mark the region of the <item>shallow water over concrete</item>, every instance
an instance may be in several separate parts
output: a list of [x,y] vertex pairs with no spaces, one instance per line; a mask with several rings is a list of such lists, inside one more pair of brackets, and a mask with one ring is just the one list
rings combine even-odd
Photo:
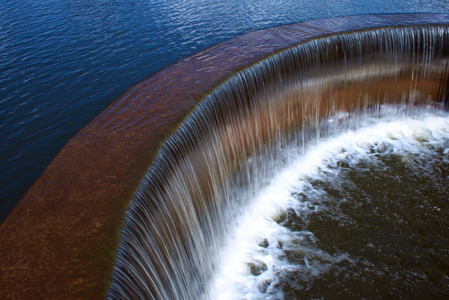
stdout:
[[[339,32],[364,29],[366,23],[380,26],[385,25],[447,24],[449,19],[443,15],[423,15],[419,16],[376,16],[352,17],[294,25],[255,32],[216,46],[171,66],[131,89],[107,109],[68,143],[24,198],[0,229],[2,241],[0,245],[1,262],[0,292],[7,297],[46,298],[86,298],[103,296],[109,283],[125,211],[131,198],[161,145],[185,117],[212,89],[243,68],[281,50],[333,32]],[[397,85],[384,84],[375,80],[366,91],[376,98],[380,87],[391,87],[394,96],[404,88],[410,92],[410,85],[425,94],[407,93],[400,101],[428,101],[427,93],[432,99],[444,101],[445,87],[444,64],[439,64],[434,68],[422,68],[423,64],[412,59],[417,68],[406,68],[402,71],[387,68],[380,78],[395,78]],[[226,152],[232,159],[232,166],[239,169],[238,153],[232,154],[233,148],[227,148]],[[329,101],[325,93],[317,93],[312,88],[303,95],[314,99],[317,95]],[[327,111],[304,106],[308,111],[317,115],[326,116]],[[236,138],[232,122],[224,141]],[[356,68],[348,80],[356,79],[365,72]],[[255,118],[250,118],[242,124],[251,127]],[[331,88],[332,77],[321,81]],[[270,130],[261,132],[269,141]],[[419,77],[402,76],[411,71]],[[291,125],[292,118],[286,118],[284,125]],[[276,114],[283,115],[282,107]],[[268,110],[262,110],[256,113],[264,114]],[[203,209],[200,203],[194,209]],[[415,56],[416,60],[428,56]],[[244,149],[250,144],[242,143]],[[343,88],[341,95],[347,95]],[[206,176],[206,184],[211,179]],[[376,63],[373,70],[378,70]]]

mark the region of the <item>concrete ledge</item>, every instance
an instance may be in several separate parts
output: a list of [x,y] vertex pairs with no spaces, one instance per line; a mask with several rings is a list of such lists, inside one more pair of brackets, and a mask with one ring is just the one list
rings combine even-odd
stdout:
[[129,202],[161,145],[180,123],[211,90],[236,72],[272,54],[314,38],[351,31],[391,26],[404,26],[449,24],[449,15],[374,15],[319,20],[256,31],[215,46],[178,62],[130,89],[70,140],[28,192],[0,228],[0,299],[93,299],[105,297],[112,273],[121,230]]

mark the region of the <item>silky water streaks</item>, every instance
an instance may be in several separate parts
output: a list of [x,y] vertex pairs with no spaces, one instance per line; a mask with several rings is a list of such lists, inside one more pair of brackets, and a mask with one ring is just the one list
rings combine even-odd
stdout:
[[[449,245],[449,235],[436,229],[447,223],[447,203],[439,203],[441,219],[431,219],[426,233],[442,241],[432,245],[432,239],[419,241],[421,250],[401,255],[374,255],[372,249],[387,252],[404,252],[411,242],[416,224],[408,222],[409,196],[402,196],[394,211],[380,209],[398,199],[374,194],[369,178],[360,189],[355,188],[361,182],[353,179],[359,175],[385,177],[376,183],[380,185],[394,176],[399,184],[384,192],[392,194],[396,187],[406,188],[408,183],[401,185],[401,172],[422,170],[423,154],[434,158],[436,165],[426,167],[445,170],[435,174],[439,179],[422,179],[427,183],[436,182],[441,201],[447,201],[447,192],[439,177],[447,176],[449,136],[444,108],[447,102],[449,35],[447,26],[397,26],[318,36],[279,52],[238,72],[212,91],[195,109],[164,144],[132,199],[126,218],[109,297],[116,299],[148,298],[153,299],[277,299],[297,297],[329,297],[329,291],[346,296],[364,297],[381,296],[448,295],[447,286],[436,281],[447,282],[447,252],[434,248],[433,257],[418,267],[410,259],[426,255],[424,243],[443,248]],[[397,175],[374,173],[381,166],[390,170],[389,160],[411,161],[398,167]],[[375,210],[382,211],[391,223],[382,227],[382,218],[372,218]],[[357,217],[356,207],[365,205],[366,219]],[[355,289],[361,284],[374,284],[373,290]],[[431,212],[432,204],[421,200],[421,205]],[[394,282],[386,285],[379,284],[386,276]],[[344,240],[333,244],[331,230],[333,234]],[[378,224],[363,227],[371,219]],[[288,32],[292,27],[284,27],[278,33]],[[401,235],[396,245],[394,236]],[[366,254],[354,249],[366,249]],[[351,238],[351,232],[360,239]]]
[[[375,15],[318,20],[255,31],[207,49],[172,65],[130,89],[68,142],[0,227],[0,298],[53,299],[148,298],[180,299],[226,297],[221,288],[227,285],[230,298],[293,297],[304,292],[320,295],[320,282],[332,282],[336,280],[313,280],[318,273],[327,276],[339,274],[330,267],[349,261],[362,268],[364,260],[342,248],[330,248],[324,244],[327,224],[336,224],[328,216],[358,216],[370,211],[332,210],[339,198],[318,203],[305,199],[299,188],[279,188],[278,200],[290,192],[294,203],[310,202],[310,211],[318,211],[296,219],[288,205],[273,211],[259,203],[258,197],[280,177],[283,165],[297,166],[297,155],[307,155],[312,146],[337,133],[357,129],[371,120],[383,116],[418,116],[432,109],[439,113],[447,100],[447,33],[448,15]],[[326,255],[303,255],[295,247],[301,244],[254,235],[244,239],[258,251],[249,253],[246,246],[234,248],[245,222],[244,214],[252,212],[252,207],[264,208],[265,220],[278,220],[286,233],[311,232],[311,248]],[[428,235],[430,239],[414,239],[422,246],[432,245],[423,266],[444,265],[444,237]],[[409,278],[408,282],[444,282],[445,274],[438,266],[423,277],[397,271],[383,275],[384,269],[375,267],[382,278]],[[412,138],[426,147],[434,145],[437,154],[447,155],[437,139],[438,128],[429,134],[411,134]],[[445,214],[444,207],[418,203],[424,216]],[[342,160],[341,166],[349,189],[355,176]],[[316,180],[310,182],[319,195],[332,189],[319,187]],[[418,150],[401,159],[414,165]],[[364,246],[368,252],[384,242],[370,241]],[[429,229],[442,228],[440,223],[422,221]],[[371,162],[359,160],[366,165],[362,169],[369,175]],[[414,265],[410,259],[402,255],[403,266]],[[334,182],[330,173],[320,181]],[[363,236],[363,229],[349,236]],[[313,261],[315,257],[323,257],[324,263]],[[442,289],[430,286],[430,290],[442,293]],[[260,220],[260,214],[253,214],[250,219]],[[345,203],[364,204],[349,199]],[[227,264],[229,260],[236,263],[235,268]],[[347,251],[348,260],[341,259]],[[346,231],[336,231],[342,237]],[[379,253],[390,253],[382,248]]]

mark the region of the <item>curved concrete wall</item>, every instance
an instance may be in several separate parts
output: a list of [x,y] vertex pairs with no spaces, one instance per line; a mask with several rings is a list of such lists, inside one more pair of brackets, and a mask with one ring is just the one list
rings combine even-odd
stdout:
[[[315,38],[344,32],[389,26],[403,26],[449,24],[449,15],[378,15],[374,16],[358,16],[314,21],[290,25],[254,32],[213,47],[179,62],[171,66],[132,88],[70,140],[25,196],[0,228],[0,297],[24,299],[60,299],[99,298],[104,297],[110,282],[116,252],[128,204],[162,144],[182,121],[209,92],[236,72],[279,51]],[[434,84],[439,87],[441,78]]]

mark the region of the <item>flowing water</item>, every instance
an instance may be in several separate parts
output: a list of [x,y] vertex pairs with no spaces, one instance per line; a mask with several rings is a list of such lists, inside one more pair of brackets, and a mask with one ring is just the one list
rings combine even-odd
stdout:
[[238,73],[213,91],[184,122],[162,148],[131,202],[124,228],[109,297],[116,299],[148,298],[153,299],[270,299],[354,297],[358,298],[448,296],[447,204],[449,121],[443,110],[447,92],[449,39],[447,27],[423,27],[378,29],[319,38],[276,54]]
[[[361,128],[315,141],[304,154],[298,154],[279,167],[279,172],[268,184],[252,197],[251,203],[238,222],[235,234],[229,239],[219,271],[216,275],[211,299],[297,299],[374,298],[440,298],[449,295],[448,284],[449,233],[447,227],[449,220],[449,187],[449,121],[448,114],[429,110],[413,116],[398,116],[396,108],[384,107],[381,114],[393,114],[380,118],[366,117]],[[326,126],[333,126],[334,117]],[[286,150],[298,153],[294,147]]]

